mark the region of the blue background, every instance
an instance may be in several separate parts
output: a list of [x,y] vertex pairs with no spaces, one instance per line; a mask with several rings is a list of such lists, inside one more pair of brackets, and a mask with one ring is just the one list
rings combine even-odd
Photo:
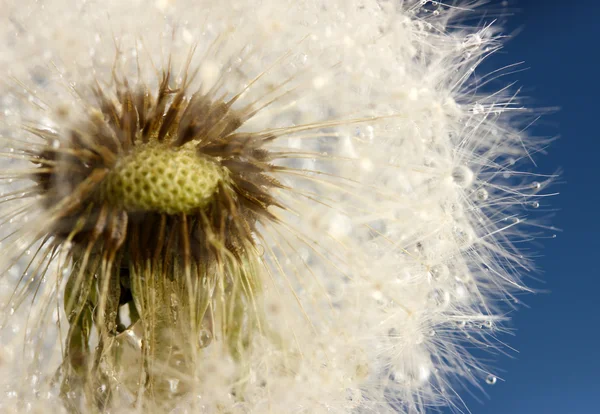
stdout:
[[[537,264],[543,270],[539,276],[545,283],[529,280],[529,286],[550,292],[520,297],[527,306],[513,314],[514,337],[505,335],[500,337],[519,351],[496,359],[494,366],[501,368],[499,375],[502,379],[492,386],[483,384],[487,396],[475,390],[475,399],[463,390],[461,394],[472,414],[575,414],[600,413],[600,357],[598,352],[600,340],[600,213],[600,141],[600,2],[589,0],[568,1],[514,0],[503,6],[500,1],[492,1],[483,9],[508,10],[511,15],[501,18],[506,35],[518,32],[479,72],[522,61],[528,70],[503,78],[524,87],[521,95],[531,97],[529,105],[535,107],[559,106],[560,110],[546,115],[530,130],[535,136],[561,137],[548,148],[548,155],[535,157],[539,173],[553,173],[558,166],[564,169],[561,180],[551,188],[561,194],[544,202],[547,211],[555,211],[550,223],[558,228],[557,238],[541,240],[543,244]],[[491,14],[481,20],[488,22],[494,19]],[[459,405],[462,412],[469,412]]]

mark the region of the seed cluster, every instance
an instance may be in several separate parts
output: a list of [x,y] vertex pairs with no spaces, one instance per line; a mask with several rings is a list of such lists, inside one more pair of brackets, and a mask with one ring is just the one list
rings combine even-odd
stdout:
[[131,212],[140,211],[154,211],[174,215],[181,213],[190,213],[203,208],[209,203],[216,191],[219,184],[226,179],[226,171],[212,160],[199,156],[192,146],[174,150],[165,145],[150,145],[146,144],[120,160],[109,173],[104,181],[102,191],[103,197],[110,203]]

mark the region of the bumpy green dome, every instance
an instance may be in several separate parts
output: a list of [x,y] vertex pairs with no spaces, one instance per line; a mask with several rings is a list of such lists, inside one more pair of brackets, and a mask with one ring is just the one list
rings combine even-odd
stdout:
[[170,214],[188,213],[205,207],[214,195],[219,183],[227,177],[226,171],[221,166],[209,159],[198,155],[194,147],[171,148],[166,144],[150,143],[139,147],[118,161],[103,183],[103,197],[112,204],[130,211],[152,211]]

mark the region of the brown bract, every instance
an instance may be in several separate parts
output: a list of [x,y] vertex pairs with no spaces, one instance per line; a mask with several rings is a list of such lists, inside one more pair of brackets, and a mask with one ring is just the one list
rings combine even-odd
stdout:
[[[258,219],[276,219],[267,209],[271,206],[281,206],[270,193],[271,188],[282,188],[282,184],[267,174],[278,168],[270,164],[269,152],[262,147],[275,137],[269,134],[237,132],[240,126],[253,115],[251,108],[235,111],[231,107],[236,98],[226,101],[212,98],[211,91],[205,94],[188,92],[186,83],[176,90],[170,89],[171,75],[166,71],[155,97],[144,87],[131,88],[126,80],[117,84],[114,99],[109,97],[98,85],[94,90],[98,102],[89,108],[90,118],[75,130],[66,131],[67,141],[60,140],[44,130],[31,130],[39,135],[59,145],[49,147],[39,154],[39,164],[47,166],[36,177],[48,208],[56,209],[56,221],[52,234],[62,239],[68,237],[76,223],[83,220],[82,228],[74,237],[75,243],[86,245],[92,238],[99,238],[107,249],[111,249],[111,235],[119,233],[125,246],[131,243],[132,235],[148,225],[165,221],[169,230],[180,228],[184,220],[188,222],[186,238],[195,259],[205,258],[209,251],[214,250],[206,240],[207,234],[222,235],[223,244],[229,246],[234,253],[253,241],[251,235]],[[137,164],[144,164],[151,179],[174,180],[164,166],[184,150],[194,152],[199,164],[213,163],[221,168],[222,177],[209,202],[196,208],[183,207],[177,212],[177,197],[184,199],[185,194],[165,194],[175,199],[170,214],[153,210],[151,205],[144,209],[123,207],[107,189],[106,181],[126,157],[133,158]],[[136,251],[160,254],[167,242],[154,239],[135,247]],[[164,160],[153,160],[155,164],[147,164],[139,148],[154,144],[155,153],[162,150]],[[125,190],[144,196],[144,187],[137,188],[138,182],[129,182]],[[185,175],[177,184],[187,187],[203,183],[191,183]],[[166,181],[165,187],[174,184]]]

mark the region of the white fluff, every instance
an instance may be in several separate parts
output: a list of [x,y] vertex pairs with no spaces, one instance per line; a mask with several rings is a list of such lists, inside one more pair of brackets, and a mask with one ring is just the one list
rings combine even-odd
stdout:
[[[425,1],[345,0],[188,0],[130,1],[6,0],[2,6],[0,28],[0,136],[30,140],[18,126],[33,119],[53,127],[64,120],[55,114],[66,107],[73,118],[78,112],[76,89],[96,79],[108,83],[118,46],[122,66],[135,77],[139,59],[142,77],[151,83],[156,71],[171,57],[174,68],[181,69],[192,45],[197,44],[192,64],[200,67],[198,82],[208,89],[232,66],[222,90],[236,94],[261,72],[267,71],[242,97],[246,103],[261,99],[290,78],[272,97],[283,95],[243,128],[254,131],[327,121],[352,120],[314,131],[300,132],[274,142],[272,147],[285,147],[321,155],[282,160],[282,164],[316,172],[278,177],[298,192],[279,195],[291,210],[281,215],[285,224],[263,229],[265,263],[269,269],[263,301],[268,320],[285,345],[260,336],[256,341],[250,377],[240,379],[236,363],[216,347],[207,347],[195,380],[195,393],[182,401],[178,413],[212,412],[293,413],[422,413],[433,407],[459,403],[460,383],[496,382],[494,374],[468,353],[469,346],[496,349],[506,310],[515,304],[513,293],[524,289],[520,278],[531,266],[512,243],[530,236],[525,218],[549,180],[525,172],[540,144],[519,130],[527,114],[509,90],[481,95],[477,88],[491,76],[477,78],[474,70],[483,59],[500,47],[494,26],[471,27],[465,19],[479,16],[473,4],[447,5]],[[0,302],[3,306],[0,358],[0,412],[61,412],[56,388],[49,383],[60,360],[60,336],[66,326],[56,327],[56,269],[50,269],[35,301],[27,301],[16,307],[9,299],[27,262],[23,260],[0,277]],[[11,223],[1,208],[2,238],[29,221],[44,220],[42,215],[17,216]],[[229,389],[234,381],[246,381],[244,396],[232,396]],[[3,169],[13,164],[6,146],[0,155]],[[8,193],[14,183],[1,179],[2,192]],[[121,412],[133,412],[124,396]]]

